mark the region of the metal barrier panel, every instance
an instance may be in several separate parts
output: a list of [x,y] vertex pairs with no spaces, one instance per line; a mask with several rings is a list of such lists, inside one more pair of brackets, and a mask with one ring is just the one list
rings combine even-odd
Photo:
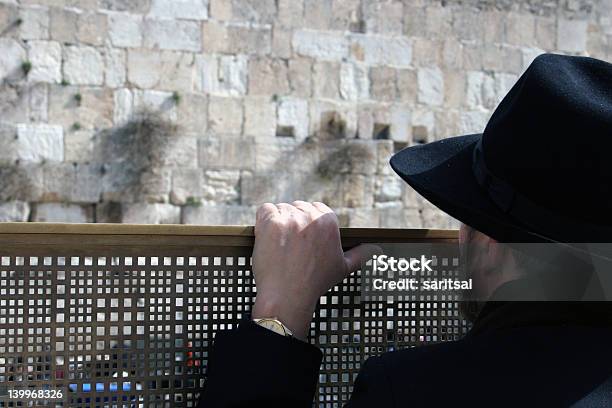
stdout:
[[[251,227],[149,226],[89,224],[0,224],[0,407],[26,406],[112,407],[194,407],[204,380],[209,348],[217,331],[234,327],[249,310],[255,296],[250,258],[254,237]],[[456,339],[466,333],[467,325],[458,315],[456,299],[412,298],[389,305],[384,299],[364,300],[360,297],[360,272],[343,281],[322,298],[310,331],[311,341],[325,352],[314,406],[336,407],[347,401],[360,365],[368,356],[400,348]],[[347,247],[363,242],[454,242],[457,231],[424,230],[341,229],[342,243]]]

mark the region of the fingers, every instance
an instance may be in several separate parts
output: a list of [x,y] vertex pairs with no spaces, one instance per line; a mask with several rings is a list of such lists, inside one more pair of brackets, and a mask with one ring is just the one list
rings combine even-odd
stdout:
[[324,213],[333,213],[333,210],[325,204],[321,202],[314,202],[311,204],[321,212]]
[[257,210],[256,215],[256,221],[259,221],[270,218],[274,216],[279,214],[279,210],[278,210],[277,206],[271,203],[264,203],[264,204],[260,206]]
[[345,252],[344,256],[348,274],[352,273],[360,269],[362,264],[369,260],[373,255],[381,253],[382,249],[378,246],[370,244],[361,244]]

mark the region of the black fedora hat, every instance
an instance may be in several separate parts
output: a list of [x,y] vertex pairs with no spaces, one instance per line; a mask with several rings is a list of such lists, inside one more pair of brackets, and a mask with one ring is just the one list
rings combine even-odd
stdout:
[[536,58],[501,102],[490,119],[483,133],[456,137],[407,148],[395,154],[390,161],[392,168],[415,190],[446,213],[501,242],[612,242],[612,64],[592,58],[544,54]]

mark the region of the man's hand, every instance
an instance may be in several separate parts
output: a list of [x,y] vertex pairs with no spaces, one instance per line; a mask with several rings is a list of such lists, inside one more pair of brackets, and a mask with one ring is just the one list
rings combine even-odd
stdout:
[[368,245],[361,245],[346,252],[342,250],[337,217],[329,207],[319,202],[294,201],[291,205],[284,203],[276,204],[266,203],[259,208],[256,215],[255,242],[253,256],[253,270],[257,288],[256,300],[252,313],[252,318],[276,317],[291,330],[296,337],[306,340],[310,323],[319,298],[347,275],[359,269],[361,262],[367,260],[375,251],[375,247]]

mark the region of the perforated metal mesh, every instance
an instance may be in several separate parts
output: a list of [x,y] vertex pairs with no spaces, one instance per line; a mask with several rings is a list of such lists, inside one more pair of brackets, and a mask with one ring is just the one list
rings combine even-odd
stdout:
[[[255,295],[250,266],[251,246],[233,242],[226,237],[207,236],[205,241],[193,237],[125,235],[0,234],[0,406],[139,407],[194,407],[204,380],[209,348],[217,331],[234,327],[249,310]],[[347,401],[361,363],[368,356],[403,347],[455,339],[465,333],[466,325],[458,316],[454,299],[416,298],[390,303],[382,299],[362,299],[360,295],[360,273],[348,278],[323,298],[311,327],[311,341],[324,350],[324,358],[315,406],[333,407]],[[37,390],[62,390],[62,399],[10,399],[6,392],[26,388]]]

